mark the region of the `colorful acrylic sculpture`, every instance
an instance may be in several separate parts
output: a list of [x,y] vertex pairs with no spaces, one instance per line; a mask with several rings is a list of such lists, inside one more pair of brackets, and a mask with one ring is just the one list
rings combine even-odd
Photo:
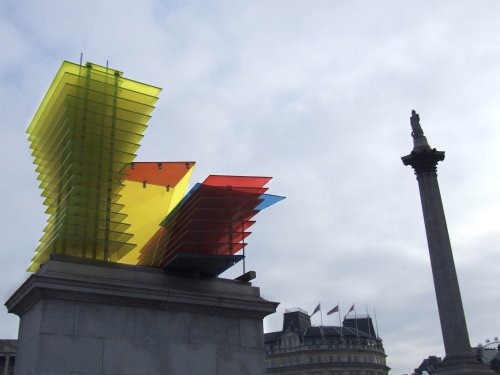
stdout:
[[[233,262],[239,259],[231,256],[245,248],[245,240],[251,233],[246,230],[255,223],[252,219],[260,210],[284,198],[265,194],[268,189],[263,186],[272,179],[268,177],[210,176],[202,183],[195,185],[187,195],[165,219],[158,230],[148,243],[142,248],[139,264],[179,270],[190,267],[190,263],[195,259],[192,255],[219,256],[229,256],[228,260]],[[207,267],[220,267],[216,260],[206,261]],[[217,272],[206,270],[207,273]]]
[[266,194],[265,184],[271,179],[262,177],[210,176],[185,195],[195,162],[164,162],[134,163],[135,154],[161,89],[124,78],[121,72],[93,64],[79,65],[64,61],[27,130],[49,219],[29,270],[34,272],[53,254],[165,268],[180,271],[195,270],[202,274],[218,275],[242,257],[235,254],[244,248],[249,227],[255,222],[251,220],[258,211],[284,198]]
[[133,234],[133,241],[136,247],[118,260],[122,263],[137,264],[139,252],[158,229],[160,224],[165,217],[182,199],[186,191],[195,163],[191,162],[153,162],[149,163],[134,163],[124,172],[127,176],[123,183],[124,187],[121,192],[119,203],[124,205],[122,212],[128,217],[124,220],[130,225],[128,232]]

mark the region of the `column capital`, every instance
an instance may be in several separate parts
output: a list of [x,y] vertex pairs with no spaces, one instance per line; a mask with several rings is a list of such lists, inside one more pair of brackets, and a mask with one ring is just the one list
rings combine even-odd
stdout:
[[414,170],[416,175],[418,176],[423,173],[427,172],[436,173],[437,169],[437,163],[444,160],[445,156],[445,151],[437,151],[434,147],[434,149],[421,148],[413,151],[408,155],[404,156],[401,158],[404,165],[410,165]]
[[411,135],[413,139],[414,147],[410,154],[402,157],[403,164],[412,166],[417,176],[418,176],[422,173],[436,173],[437,169],[437,162],[444,160],[444,151],[438,151],[434,148],[430,147],[425,136],[422,128],[420,124],[420,118],[418,114],[415,110],[412,110],[410,120],[412,130]]

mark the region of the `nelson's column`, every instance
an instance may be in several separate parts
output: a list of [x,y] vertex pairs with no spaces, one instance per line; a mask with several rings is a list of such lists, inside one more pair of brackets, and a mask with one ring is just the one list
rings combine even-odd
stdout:
[[420,125],[419,115],[412,110],[411,123],[414,146],[410,154],[401,158],[405,165],[410,165],[414,169],[418,182],[430,257],[438,308],[446,356],[443,362],[443,366],[438,373],[460,375],[493,374],[495,373],[477,360],[471,349],[455,266],[442,202],[437,177],[437,163],[445,159],[444,151],[438,151],[430,147]]

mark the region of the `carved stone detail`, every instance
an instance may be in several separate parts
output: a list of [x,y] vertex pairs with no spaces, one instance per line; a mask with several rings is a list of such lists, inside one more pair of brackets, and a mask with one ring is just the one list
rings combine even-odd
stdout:
[[418,151],[413,151],[408,155],[401,158],[404,165],[409,165],[413,168],[416,175],[418,176],[419,174],[429,172],[436,173],[437,169],[437,163],[444,160],[445,156],[445,151],[437,151],[435,148],[433,149],[420,148]]

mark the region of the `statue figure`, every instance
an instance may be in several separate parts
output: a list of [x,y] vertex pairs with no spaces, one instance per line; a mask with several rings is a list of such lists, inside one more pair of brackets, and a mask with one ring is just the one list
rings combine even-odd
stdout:
[[413,139],[414,143],[414,151],[422,149],[430,149],[429,145],[422,129],[420,125],[420,119],[418,113],[414,110],[412,110],[410,119],[412,131],[411,135]]
[[413,138],[424,135],[423,131],[420,125],[420,119],[418,113],[417,114],[415,110],[412,110],[410,120],[411,122],[412,132],[411,134]]

